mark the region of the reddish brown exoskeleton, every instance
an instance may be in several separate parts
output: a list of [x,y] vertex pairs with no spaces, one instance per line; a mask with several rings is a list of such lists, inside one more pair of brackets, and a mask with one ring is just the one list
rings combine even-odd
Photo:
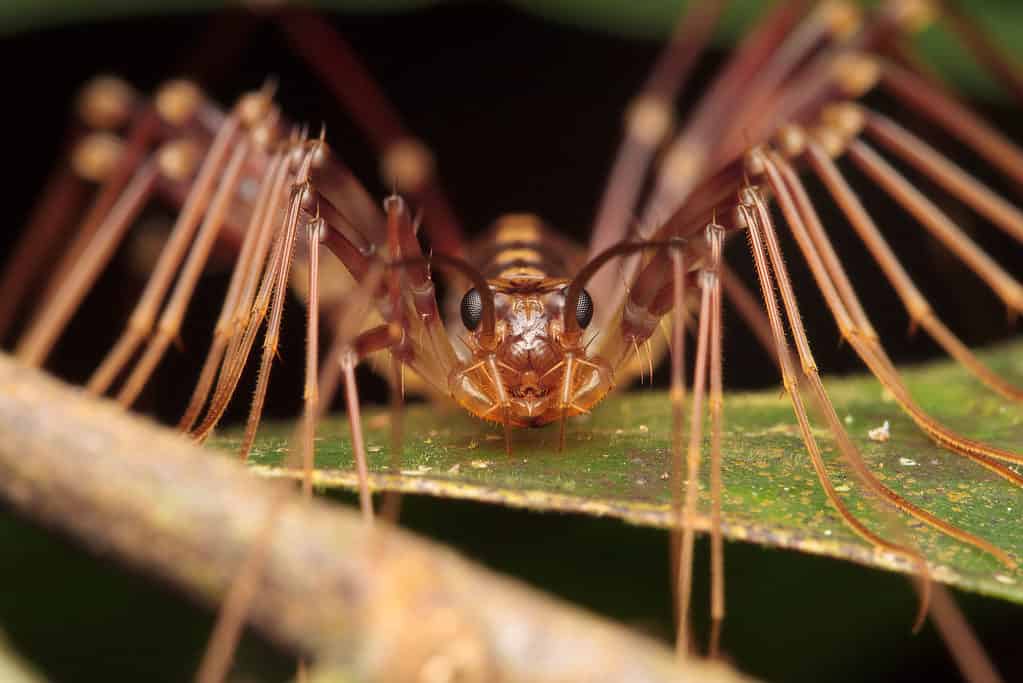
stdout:
[[[950,196],[1022,242],[1023,213],[908,130],[858,102],[867,91],[881,88],[1016,182],[1023,185],[1023,153],[922,71],[899,37],[934,18],[929,3],[891,0],[865,17],[845,2],[781,3],[770,10],[722,70],[676,135],[671,135],[672,105],[716,23],[720,3],[693,3],[626,117],[626,132],[586,250],[552,236],[537,217],[505,215],[480,242],[468,245],[432,174],[430,154],[404,127],[330,27],[307,14],[281,14],[282,25],[381,151],[385,176],[402,192],[385,199],[382,210],[321,137],[291,123],[274,103],[272,87],[246,96],[224,112],[190,83],[172,83],[147,102],[116,82],[100,81],[83,96],[83,110],[94,127],[122,129],[118,137],[94,132],[77,147],[75,168],[57,179],[9,272],[11,283],[34,267],[30,254],[51,228],[71,222],[84,189],[75,174],[103,179],[16,352],[25,363],[42,364],[73,312],[146,202],[160,194],[182,206],[176,224],[125,332],[89,381],[88,390],[103,395],[120,382],[116,398],[130,407],[174,339],[215,242],[228,234],[237,246],[237,261],[203,371],[180,427],[200,440],[210,434],[232,398],[257,337],[266,322],[259,378],[241,454],[247,455],[262,413],[289,279],[309,300],[306,409],[300,441],[310,471],[316,417],[343,380],[360,476],[360,500],[368,521],[373,515],[353,368],[372,352],[389,351],[385,371],[398,397],[411,378],[431,394],[455,400],[472,414],[503,425],[507,448],[512,450],[512,429],[561,422],[588,411],[614,387],[623,386],[671,348],[674,478],[679,526],[679,650],[686,650],[693,530],[705,411],[710,419],[713,653],[724,614],[723,549],[721,533],[722,309],[727,298],[742,313],[780,367],[808,454],[828,498],[849,526],[875,546],[908,559],[921,576],[922,617],[931,591],[926,560],[903,539],[888,539],[867,528],[846,508],[830,480],[799,389],[811,394],[846,462],[864,486],[897,510],[1014,565],[1005,551],[929,513],[889,489],[864,464],[823,388],[779,246],[778,223],[790,230],[844,339],[913,419],[932,439],[1019,486],[1023,479],[1006,465],[1023,463],[1023,455],[966,438],[931,417],[915,402],[870,323],[800,174],[819,179],[895,290],[913,322],[994,391],[1017,402],[1023,393],[987,368],[942,322],[900,263],[836,160],[849,160],[984,281],[1012,312],[1023,311],[1023,286],[976,245],[931,199],[911,184],[873,145],[920,171]],[[730,235],[742,232],[748,241],[761,290],[759,302],[728,273],[722,253]],[[962,18],[954,24],[1012,86],[1017,71]],[[690,323],[696,340],[688,445],[684,450],[685,326]],[[445,309],[437,301],[432,278],[435,270],[450,273],[454,299]],[[334,342],[321,364],[317,343],[322,309]],[[434,249],[425,255],[417,237],[420,218]],[[983,658],[952,643],[968,669]],[[659,341],[655,330],[670,315],[671,343]],[[337,258],[321,260],[321,243]],[[634,214],[644,230],[631,230]]]

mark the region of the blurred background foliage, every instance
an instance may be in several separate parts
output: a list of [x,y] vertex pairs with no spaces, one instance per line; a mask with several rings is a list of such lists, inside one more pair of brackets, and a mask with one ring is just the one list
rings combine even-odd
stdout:
[[[415,130],[435,148],[444,182],[467,224],[481,228],[503,211],[532,209],[576,236],[584,236],[619,134],[621,111],[643,77],[678,9],[674,3],[572,2],[452,3],[366,1],[320,3],[345,12],[334,19]],[[78,86],[96,72],[117,72],[144,91],[179,73],[196,75],[221,103],[276,73],[285,110],[299,121],[328,121],[328,137],[377,194],[389,190],[376,180],[376,159],[267,22],[253,20],[213,2],[46,2],[11,0],[0,4],[0,53],[10,95],[1,120],[11,134],[4,153],[17,170],[6,182],[9,244],[61,146],[60,134]],[[904,578],[835,561],[731,543],[726,556],[729,610],[723,647],[740,669],[772,681],[959,680],[953,665],[930,626],[917,636],[909,634],[916,598]],[[188,680],[196,665],[213,619],[169,589],[70,545],[62,538],[23,523],[0,508],[0,623],[14,647],[54,681]],[[476,560],[661,637],[669,634],[666,534],[609,520],[523,512],[461,502],[411,499],[405,516],[412,528],[452,544]],[[1001,307],[944,253],[909,230],[895,230],[908,266],[951,326],[974,346],[1010,335]],[[119,331],[142,282],[129,244],[86,303],[50,366],[61,375],[79,382]],[[182,352],[164,363],[141,407],[156,416],[173,417],[192,387],[179,378],[192,376],[227,279],[214,272],[193,309]],[[852,238],[836,236],[880,331],[899,362],[935,356],[932,344],[906,336],[906,320]],[[1019,608],[964,594],[961,603],[1008,680],[1023,680],[1023,660],[1017,644],[1023,618]],[[288,309],[269,415],[295,415],[301,398],[302,309],[295,301]],[[859,368],[849,349],[838,347],[834,328],[797,259],[789,258],[819,361],[827,374]],[[726,381],[732,389],[776,383],[772,370],[735,320],[728,325]],[[258,638],[248,638],[234,680],[285,681],[293,674],[293,662]],[[986,0],[968,6],[1011,49],[1023,45],[1023,2]],[[1019,139],[1019,111],[992,96],[982,77],[955,76],[996,124]],[[194,65],[188,59],[211,35],[219,41],[243,40],[247,46],[233,63]],[[1022,272],[1019,246],[964,218],[963,225],[1016,273]],[[935,29],[920,37],[936,63],[944,59],[968,74],[979,72]],[[698,543],[696,615],[701,630],[706,622],[706,542]],[[733,37],[752,13],[737,8],[727,23]],[[862,187],[870,207],[884,211],[884,200]],[[379,396],[381,383],[367,373],[363,386]],[[703,69],[702,78],[724,54],[723,46]],[[731,260],[745,263],[740,247]]]
[[[236,7],[306,6],[334,13],[374,15],[408,12],[443,4],[470,4],[451,0],[305,0],[301,2],[197,0],[172,0],[155,3],[130,0],[7,0],[0,4],[0,34],[102,20],[211,12]],[[689,0],[647,0],[627,3],[616,0],[503,0],[505,4],[549,21],[626,38],[653,40],[666,37]],[[941,31],[927,30],[919,42],[923,52],[938,69],[959,86],[978,94],[993,96],[997,91],[985,73],[964,57],[962,48]],[[952,0],[959,4],[1002,44],[1019,55],[1023,55],[1023,4],[1012,0]],[[741,38],[768,2],[764,0],[730,0],[718,31],[718,43],[730,45]],[[854,0],[865,7],[878,5],[880,0]],[[487,0],[476,0],[481,5],[494,4]]]

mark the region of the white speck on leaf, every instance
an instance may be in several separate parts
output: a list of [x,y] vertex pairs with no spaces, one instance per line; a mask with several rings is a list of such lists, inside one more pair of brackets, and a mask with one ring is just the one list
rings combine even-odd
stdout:
[[873,441],[878,442],[884,442],[888,441],[891,435],[889,421],[885,420],[882,426],[872,429],[868,431],[868,438]]

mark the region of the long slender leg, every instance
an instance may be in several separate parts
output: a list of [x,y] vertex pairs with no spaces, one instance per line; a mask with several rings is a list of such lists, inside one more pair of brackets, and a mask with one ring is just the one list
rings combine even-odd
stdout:
[[711,549],[711,590],[710,605],[711,627],[709,642],[709,656],[715,659],[719,654],[720,635],[725,615],[724,548],[721,524],[721,507],[723,494],[721,452],[723,413],[723,389],[722,366],[723,341],[722,314],[721,252],[723,246],[724,230],[718,226],[711,226],[709,237],[711,241],[713,280],[711,295],[710,349],[709,408],[711,419],[711,522],[710,527]]
[[338,317],[332,346],[327,356],[324,370],[331,384],[336,384],[340,375],[345,387],[345,398],[359,489],[360,507],[365,523],[372,523],[374,516],[371,492],[368,479],[368,461],[362,429],[359,399],[354,369],[360,360],[370,353],[393,347],[402,339],[400,335],[395,336],[393,327],[385,324],[368,330],[357,336],[356,332],[362,324],[371,303],[378,294],[378,287],[382,274],[380,269],[374,267],[360,287],[356,289],[344,304],[342,312]]
[[[0,300],[0,341],[7,335],[18,311],[27,299],[26,295],[38,281],[38,275],[47,261],[53,258],[57,245],[68,240],[74,225],[73,218],[80,209],[90,184],[108,174],[122,150],[121,142],[114,136],[104,133],[96,133],[83,138],[52,172],[30,216],[22,235],[7,260],[0,286],[5,295]],[[88,159],[91,178],[83,177],[79,170],[82,164],[73,164],[74,157]]]
[[[318,385],[319,363],[319,326],[320,312],[319,289],[319,252],[326,225],[321,218],[309,224],[307,236],[308,256],[308,281],[305,384],[304,391],[304,409],[301,429],[302,433],[299,440],[303,470],[302,487],[302,498],[308,502],[312,497],[316,450],[315,439],[317,422],[319,418],[319,389]],[[297,666],[297,678],[304,681],[306,674],[305,658],[299,658]]]
[[[269,529],[257,539],[225,602],[196,679],[207,683],[222,680],[239,637],[246,607],[251,601],[269,542]],[[321,236],[325,227],[322,221],[313,221],[308,235],[309,257],[309,285],[305,403],[301,443],[305,475],[303,479],[303,497],[308,500],[312,493],[312,475],[314,452],[315,423],[318,417],[316,378],[317,374],[319,301],[318,296],[318,259]],[[255,226],[270,225],[269,216],[264,216],[267,202],[272,194],[272,180],[281,164],[280,155],[276,155],[270,164],[262,185],[254,212],[217,326],[218,331],[224,329],[226,318],[241,293],[241,276],[253,259],[253,251],[259,250],[264,234],[269,235],[269,230],[255,229]],[[201,379],[192,400],[196,414],[208,390]],[[217,341],[223,337],[217,335],[204,369],[213,368],[218,360]],[[267,529],[271,528],[277,512],[276,500],[268,511]],[[184,420],[191,426],[191,420],[186,413]],[[304,671],[303,663],[300,659],[299,670]]]
[[260,581],[273,539],[273,535],[280,512],[287,500],[287,488],[279,485],[268,504],[259,528],[225,597],[195,677],[196,683],[220,683],[225,681],[241,635],[247,612],[257,594]]
[[262,274],[259,290],[240,328],[232,333],[221,363],[217,381],[205,415],[198,425],[191,428],[190,433],[195,439],[201,442],[206,438],[220,420],[236,388],[258,332],[268,313],[278,270],[282,267],[282,261],[284,245],[283,233],[279,233],[276,238],[273,251]]
[[210,203],[209,211],[199,230],[171,295],[156,327],[156,332],[116,398],[123,406],[128,407],[134,402],[158,364],[166,350],[177,336],[188,305],[219,231],[223,225],[228,207],[235,195],[243,166],[251,151],[250,142],[243,140],[236,145],[217,190]]
[[371,494],[368,481],[368,469],[367,458],[361,424],[361,418],[359,400],[354,371],[357,360],[356,354],[352,350],[342,356],[341,363],[344,378],[346,410],[349,417],[350,428],[352,437],[352,446],[358,475],[360,507],[365,523],[372,523],[374,514]]
[[[720,139],[746,108],[736,108],[733,101],[742,88],[758,89],[762,72],[772,78],[782,78],[797,63],[815,48],[824,36],[844,23],[826,7],[806,18],[798,30],[789,32],[804,14],[807,2],[777,3],[744,43],[738,53],[726,66],[690,117],[689,122],[668,146],[659,164],[653,189],[641,212],[640,225],[661,225],[664,218],[696,193],[697,185],[703,178],[714,158],[720,156]],[[624,260],[623,269],[627,281],[631,281],[640,263],[638,255]],[[624,291],[618,288],[606,300],[608,310],[617,311],[624,301]],[[729,183],[727,194],[730,200],[734,184]],[[705,220],[705,213],[700,216],[700,228]]]
[[[798,312],[795,296],[781,260],[780,248],[766,209],[757,197],[759,229],[765,233],[765,240],[779,283],[803,368],[803,373],[822,408],[830,429],[837,439],[840,451],[866,485],[877,495],[898,509],[952,537],[990,553],[1008,566],[1015,566],[1015,562],[1000,548],[952,525],[911,503],[886,487],[869,471],[857,450],[850,440],[825,392],[811,354],[801,320],[792,320]],[[765,167],[772,189],[776,194],[788,224],[810,267],[818,286],[836,319],[844,337],[857,349],[861,336],[854,333],[857,329],[852,316],[842,302],[841,296],[827,273],[826,267],[815,249],[802,216],[783,178],[771,156],[765,156]]]
[[782,366],[782,375],[784,387],[790,398],[803,440],[820,483],[829,501],[850,528],[874,546],[907,558],[917,569],[923,598],[918,623],[925,613],[931,584],[926,560],[915,550],[890,542],[873,532],[855,517],[840,498],[831,481],[815,438],[812,433],[808,417],[799,390],[799,382],[794,370],[785,338],[773,280],[759,222],[762,218],[754,213],[749,207],[755,207],[751,197],[747,196],[747,203],[739,207],[747,225],[750,246],[777,349],[777,354]]
[[[670,131],[673,101],[708,43],[725,4],[723,0],[692,3],[679,20],[670,42],[664,47],[644,87],[631,103],[625,116],[625,134],[616,154],[595,219],[588,249],[588,258],[592,258],[613,244],[624,240],[633,210],[654,155]],[[588,288],[597,301],[607,301],[617,284],[615,270],[607,269],[594,276]],[[599,324],[608,316],[598,310]]]
[[321,368],[317,382],[320,390],[319,417],[322,418],[333,399],[341,382],[342,369],[341,360],[343,355],[352,345],[358,331],[364,321],[382,275],[382,270],[373,266],[357,289],[353,291],[341,305],[341,311],[337,316],[333,337]]
[[222,416],[236,387],[259,328],[268,310],[275,274],[280,265],[283,248],[283,234],[277,221],[281,209],[288,195],[287,181],[291,178],[299,143],[296,139],[292,148],[286,151],[271,192],[271,199],[259,229],[260,235],[253,264],[247,269],[241,295],[230,323],[227,346],[207,412],[200,425],[191,430],[192,435],[200,441],[206,437]]
[[319,368],[319,254],[322,236],[326,229],[325,223],[321,219],[309,223],[307,236],[308,252],[308,282],[306,358],[304,398],[304,411],[302,423],[302,434],[299,442],[302,456],[303,473],[302,494],[308,498],[312,493],[313,473],[315,453],[315,433],[319,412],[319,388],[317,383]]
[[239,453],[240,460],[247,460],[258,427],[269,379],[272,362],[277,352],[280,324],[287,291],[287,279],[290,272],[298,227],[300,210],[303,197],[308,190],[308,185],[304,182],[293,187],[291,205],[282,233],[282,255],[273,286],[273,301],[264,341],[261,364],[257,378],[257,385],[251,406],[243,440]]
[[1023,212],[1002,198],[894,121],[875,112],[856,107],[855,111],[864,118],[867,132],[876,140],[927,175],[951,194],[961,200],[1018,241],[1023,242]]
[[969,146],[990,163],[1015,182],[1018,189],[1023,189],[1023,152],[1007,138],[940,88],[923,80],[905,69],[889,63],[883,65],[881,83],[889,91],[922,115],[938,124],[955,137]]
[[215,184],[223,172],[232,145],[236,142],[239,126],[238,116],[235,112],[225,122],[217,134],[190,190],[186,200],[135,309],[130,317],[125,330],[87,383],[87,390],[96,396],[104,393],[133,355],[143,340],[150,334],[155,323],[159,307],[177,269],[182,260],[213,194]]
[[757,303],[752,294],[739,279],[737,275],[722,261],[719,265],[719,278],[723,287],[723,294],[739,313],[743,320],[753,332],[766,353],[772,360],[776,366],[781,367],[776,355],[776,350],[771,333],[770,323]]
[[1020,65],[1012,60],[1000,47],[996,45],[981,27],[966,13],[961,11],[954,2],[940,2],[941,14],[947,21],[972,53],[1002,84],[1016,99],[1018,103],[1023,103],[1023,75],[1020,70]]
[[[1023,399],[1023,392],[983,365],[965,345],[949,330],[941,322],[934,313],[929,303],[903,268],[878,228],[837,167],[817,143],[811,140],[806,146],[806,156],[811,166],[824,183],[865,244],[902,301],[913,323],[921,326],[950,354],[987,385],[1007,398],[1018,400]],[[806,193],[798,185],[797,195]]]
[[71,240],[76,226],[74,220],[93,185],[101,184],[115,171],[124,152],[124,143],[114,131],[122,127],[138,110],[138,97],[129,86],[119,79],[101,75],[85,85],[79,95],[74,116],[67,127],[61,159],[51,173],[30,215],[28,223],[7,260],[0,286],[5,295],[0,301],[0,339],[6,336],[17,312],[29,298],[26,294],[35,289],[47,265],[59,256],[59,247]]
[[[772,82],[757,75],[757,79],[742,95],[747,104],[740,108],[742,113],[731,120],[730,134],[718,136],[719,164],[738,156],[753,143],[763,140],[785,123],[804,120],[829,102],[841,98],[858,98],[876,86],[882,66],[870,55],[879,51],[898,52],[899,38],[918,31],[932,23],[934,12],[929,3],[892,0],[873,9],[868,24],[861,21],[860,10],[851,3],[839,2],[820,3],[815,14],[779,48],[775,63],[792,43],[799,45],[799,34],[813,27],[813,18],[820,24],[817,46],[830,46],[830,50],[819,49],[813,60],[808,60],[809,50],[799,53],[790,62],[792,76]],[[760,100],[750,96],[765,79],[765,89]]]
[[700,450],[702,445],[703,403],[706,390],[706,380],[709,350],[710,304],[711,289],[705,280],[701,285],[701,298],[693,391],[693,398],[690,429],[690,438],[686,455],[687,477],[683,506],[685,523],[682,532],[679,566],[679,624],[676,636],[676,652],[681,659],[688,655],[689,641],[689,606],[691,597],[693,566],[693,549],[695,534],[692,521],[695,517],[699,485]]
[[[266,333],[257,384],[240,452],[240,459],[247,459],[256,433],[269,380],[269,375],[276,350],[288,275],[290,271],[298,221],[301,213],[309,211],[316,202],[313,188],[309,179],[312,164],[325,158],[326,153],[321,141],[315,141],[311,146],[297,174],[299,181],[293,185],[291,202],[281,239],[280,256],[276,260],[270,289],[273,293],[273,301]],[[353,352],[343,354],[340,360],[346,380],[346,397],[352,423],[353,437],[361,444],[361,424],[358,417],[358,398],[354,378],[354,367],[359,357]],[[326,221],[320,217],[317,208],[317,215],[313,220],[323,228],[316,233],[331,247]],[[370,504],[367,484],[363,487],[364,509]],[[365,455],[362,451],[360,473],[365,472]],[[315,415],[316,411],[310,411],[310,416]],[[358,456],[361,445],[356,448]]]
[[[784,91],[814,90],[805,86],[809,78],[800,83],[796,79],[803,77],[798,67],[824,45],[849,43],[862,27],[861,10],[848,2],[824,2],[817,5],[809,16],[789,34],[764,66],[756,72],[756,77],[741,90],[744,106],[740,107],[722,134],[718,146],[728,159],[733,150],[748,147],[750,130],[765,120],[764,112],[776,104],[772,100],[785,100]],[[828,60],[824,59],[811,66],[826,65]],[[829,64],[825,69],[833,71]]]
[[[801,216],[789,222],[807,258],[844,337],[882,383],[891,390],[906,412],[927,434],[944,447],[973,459],[988,469],[1017,484],[1021,482],[1020,476],[1011,469],[993,462],[990,458],[1017,463],[1023,461],[1020,455],[971,440],[953,432],[932,418],[916,405],[890,360],[884,352],[826,235],[809,199],[794,173],[782,160],[768,162],[782,170],[788,187],[779,187],[785,202],[797,203]],[[858,222],[870,219],[852,194],[846,194],[840,186],[835,186],[840,204],[850,209],[849,217]],[[921,308],[913,308],[927,313],[919,318],[927,330],[944,329],[934,315]],[[811,141],[808,153],[812,155],[820,151]],[[832,297],[832,282],[838,283],[836,294]],[[821,169],[829,169],[826,161]],[[941,335],[934,335],[941,342]]]
[[[235,333],[223,360],[216,387],[203,420],[190,432],[199,442],[206,438],[222,416],[236,388],[258,332],[267,315],[277,291],[276,284],[280,279],[280,270],[287,268],[285,254],[292,247],[285,241],[287,229],[274,225],[276,234],[272,250],[258,283],[258,287],[249,312],[238,323],[241,329]],[[285,221],[286,226],[292,219],[297,223],[298,204],[301,200],[294,187],[290,191],[291,195]]]
[[[181,129],[204,104],[194,86],[181,82],[165,85],[154,99],[155,104],[139,112],[111,169],[88,211],[76,229],[74,238],[57,265],[41,298],[41,305],[17,347],[19,358],[36,366],[43,362],[86,292],[109,260],[133,217],[122,223],[125,205],[123,200],[138,190],[138,180],[147,158],[160,167],[160,173],[170,181],[180,181],[188,165],[182,162],[188,143],[168,143],[154,156],[146,156],[165,125],[169,124],[172,129]],[[136,212],[144,206],[144,199],[140,199]]]
[[151,151],[157,142],[162,123],[158,113],[151,108],[146,108],[124,134],[121,150],[113,167],[102,183],[89,208],[75,229],[74,238],[57,263],[44,290],[44,301],[48,301],[80,256],[122,192],[143,160]]
[[[391,462],[392,470],[396,471],[400,468],[404,434],[404,365],[398,357],[392,355],[391,359],[390,398],[390,425],[391,429],[390,440]],[[381,505],[381,518],[393,524],[397,524],[400,518],[403,498],[401,492],[391,491],[385,491]]]
[[[268,510],[265,530],[258,536],[225,601],[196,678],[203,683],[214,683],[224,679],[231,656],[237,645],[247,605],[251,602],[270,541],[270,531],[283,498],[283,494],[278,494]],[[312,493],[312,480],[315,443],[315,427],[318,416],[318,389],[317,385],[319,300],[318,294],[319,248],[325,226],[322,220],[310,222],[307,240],[309,251],[309,284],[306,367],[305,406],[300,444],[304,469],[302,488],[303,499],[310,500]],[[258,241],[256,229],[246,236],[239,265],[232,278],[231,292],[236,292],[240,287],[241,280],[237,275],[243,271],[242,264],[250,260],[253,245]],[[279,154],[271,165],[261,193],[262,205],[266,202],[271,179],[280,162]],[[253,216],[253,223],[259,222],[258,211]],[[221,318],[230,308],[226,303]],[[299,668],[303,671],[303,663],[300,659]]]
[[956,604],[950,593],[939,584],[935,588],[932,604],[932,620],[955,660],[965,680],[971,683],[1001,683],[1002,679],[961,611]]
[[282,153],[278,152],[269,162],[243,242],[239,257],[235,264],[227,294],[213,331],[213,339],[197,383],[185,412],[177,428],[186,432],[190,430],[207,400],[214,381],[230,342],[236,332],[235,318],[251,305],[251,296],[246,300],[244,290],[247,279],[255,279],[255,273],[262,269],[271,238],[272,225],[268,208],[282,189],[286,170]]
[[337,394],[341,380],[341,355],[346,345],[335,335],[325,355],[317,382],[320,392],[321,399],[318,405],[319,417],[323,418]]
[[1023,311],[1023,286],[992,259],[926,197],[886,162],[868,145],[861,140],[853,140],[846,151],[850,159],[917,219],[919,223],[938,239],[988,285],[1007,306],[1012,315]]
[[161,176],[161,169],[156,158],[151,158],[144,162],[113,204],[108,215],[99,225],[94,236],[79,258],[70,269],[58,292],[47,302],[24,336],[19,341],[16,348],[16,354],[20,361],[35,366],[42,364],[86,293],[111,257],[122,237],[154,192]]
[[[383,216],[380,205],[358,180],[353,172],[332,155],[311,170],[311,179],[319,194],[319,204],[326,220],[339,230],[346,225],[353,228],[345,233],[347,238],[364,250],[375,244],[379,246],[386,235]],[[328,215],[332,209],[337,212],[337,216]],[[344,207],[344,213],[333,207]]]
[[683,500],[684,481],[683,477],[684,439],[684,412],[686,396],[685,374],[686,298],[686,282],[685,263],[680,241],[679,246],[671,250],[673,299],[671,340],[670,349],[671,363],[670,396],[672,408],[672,474],[671,483],[672,499],[677,526],[670,535],[671,584],[675,600],[677,631],[677,643],[682,643],[682,623],[683,618],[680,571],[682,552],[682,532],[686,524]]
[[[764,64],[779,54],[777,47],[785,41],[791,28],[804,12],[805,2],[779,3],[763,21],[717,78],[713,86],[703,98],[684,129],[670,144],[658,171],[656,185],[643,211],[645,218],[661,217],[689,196],[694,184],[700,177],[711,153],[710,147],[722,131],[738,114],[734,101],[734,95],[753,80]],[[642,223],[655,223],[651,219]]]
[[[403,375],[403,363],[400,355],[391,353],[390,382],[391,462],[396,471],[400,465],[403,431],[403,404],[404,398]],[[401,249],[403,221],[407,220],[403,203],[389,197],[383,204],[387,215],[387,244],[389,257],[394,264],[400,262],[405,255]],[[387,322],[405,328],[404,322],[405,316],[402,301],[401,283],[403,274],[400,268],[392,268],[388,276],[389,315]],[[400,492],[389,491],[384,494],[381,510],[382,518],[396,525],[400,516],[402,497]],[[418,249],[407,255],[412,258],[420,254]]]
[[764,288],[764,295],[783,366],[786,387],[792,399],[803,436],[819,479],[833,505],[837,508],[848,525],[870,542],[909,557],[920,571],[918,590],[922,593],[920,619],[927,612],[933,587],[935,600],[930,612],[961,669],[971,681],[996,682],[1000,680],[982,649],[977,643],[954,603],[940,585],[935,587],[930,580],[926,563],[919,554],[894,545],[874,534],[860,524],[842,504],[829,479],[810,429],[809,424],[795,385],[795,378],[787,352],[783,347],[785,343],[767,264],[767,258],[757,223],[752,213],[742,207],[748,223],[751,246],[757,266],[758,275]]
[[[930,613],[962,671],[969,680],[998,682],[1000,678],[967,626],[955,603],[940,585],[934,591],[934,602],[931,606]],[[826,278],[824,265],[816,253],[798,214],[794,210],[786,188],[775,178],[772,184],[783,206],[788,205],[787,216],[795,219],[790,225],[829,304],[836,316],[848,320],[848,315],[842,308],[842,304],[835,289]],[[764,231],[770,251],[776,252],[771,258],[781,273],[784,269],[777,247],[777,240],[770,223],[770,218],[758,197],[754,196],[759,220],[755,228]],[[927,603],[932,585],[928,580],[922,588],[924,592],[921,601],[921,618]],[[793,323],[793,332],[797,339],[805,335],[801,330],[802,325],[798,318]],[[831,406],[818,382],[814,392],[825,397],[821,407]],[[769,175],[775,175],[776,169],[769,159],[766,168]],[[1008,566],[1014,567],[1015,563],[1009,558]],[[782,280],[782,292],[788,287]],[[851,334],[848,338],[851,342],[856,336]],[[830,423],[838,419],[836,415],[834,419],[829,418]]]
[[[415,226],[403,200],[393,195],[384,202],[400,245],[400,251],[405,264],[401,267],[411,295],[411,310],[392,317],[389,322],[396,323],[410,330],[398,351],[402,355],[402,360],[416,371],[422,378],[435,386],[446,387],[448,379],[447,375],[458,363],[439,313],[434,286],[430,274],[430,266],[444,267],[448,264],[454,265],[459,259],[435,252],[429,260],[425,259],[415,233]],[[431,363],[419,363],[413,367],[417,355],[427,355]],[[418,350],[413,354],[411,347],[416,339],[420,340]],[[492,370],[496,373],[496,365]]]
[[369,138],[381,156],[384,182],[397,184],[399,190],[412,196],[424,209],[433,248],[437,253],[460,254],[463,248],[463,231],[435,178],[433,160],[426,147],[407,132],[400,118],[346,42],[322,16],[302,10],[282,11],[278,16],[282,27],[298,53],[321,79],[335,98],[342,103]]

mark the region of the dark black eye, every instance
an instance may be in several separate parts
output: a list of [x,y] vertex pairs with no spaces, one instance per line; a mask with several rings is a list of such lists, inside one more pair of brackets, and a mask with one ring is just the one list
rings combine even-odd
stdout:
[[584,288],[580,293],[576,306],[576,318],[581,328],[585,329],[591,321],[593,316],[594,310],[593,301],[588,293]]
[[470,330],[474,330],[480,325],[483,307],[481,296],[477,290],[474,288],[468,291],[464,296],[461,302],[460,308],[461,316],[464,326]]

